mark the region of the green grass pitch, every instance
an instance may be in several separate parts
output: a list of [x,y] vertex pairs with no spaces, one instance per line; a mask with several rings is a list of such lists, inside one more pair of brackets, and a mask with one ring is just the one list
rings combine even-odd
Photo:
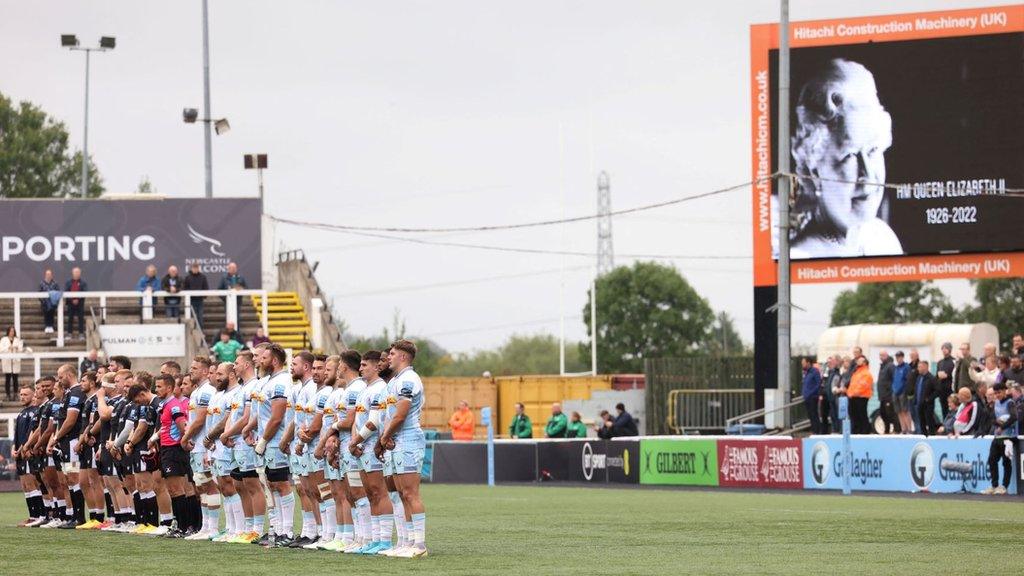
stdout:
[[228,575],[417,574],[615,575],[690,574],[1018,574],[1024,565],[1024,498],[1005,496],[986,501],[922,497],[881,497],[682,490],[615,489],[546,486],[498,487],[431,485],[423,487],[427,510],[429,558],[414,560],[346,556],[333,553],[296,550],[265,550],[255,546],[190,542],[120,534],[13,528],[25,515],[22,494],[0,494],[0,575],[96,575],[112,576]]

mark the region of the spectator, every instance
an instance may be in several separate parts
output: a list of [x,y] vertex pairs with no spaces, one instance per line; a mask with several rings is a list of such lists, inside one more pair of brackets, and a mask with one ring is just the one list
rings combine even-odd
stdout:
[[[995,398],[993,405],[994,426],[994,438],[991,445],[988,464],[992,487],[981,491],[985,494],[1006,494],[1013,475],[1013,461],[1011,456],[1014,452],[1013,442],[1015,442],[1018,434],[1017,411],[1014,401],[1008,394],[1006,384],[1000,382],[993,387]],[[1004,474],[1002,486],[999,486],[999,465],[1002,461]]]
[[839,392],[840,395],[846,395],[846,392],[849,387],[855,369],[852,358],[844,357],[841,366],[841,374]]
[[545,427],[545,436],[548,438],[562,438],[566,437],[568,423],[566,417],[562,412],[560,403],[552,403],[551,411],[552,415]]
[[893,404],[896,414],[900,433],[907,434],[911,433],[912,427],[912,420],[909,412],[907,396],[907,381],[910,371],[910,367],[904,360],[905,355],[902,350],[896,352],[895,359],[893,382]]
[[581,415],[575,411],[571,413],[571,419],[567,429],[566,438],[587,438],[587,430],[585,425],[581,420]]
[[821,429],[821,420],[819,414],[819,398],[821,390],[822,377],[817,368],[813,366],[811,359],[808,357],[801,358],[802,376],[802,395],[805,408],[810,424],[812,434],[821,434],[825,432]]
[[[161,282],[161,289],[166,292],[173,294],[178,294],[181,290],[182,279],[178,276],[178,268],[174,265],[170,265],[167,272]],[[164,296],[165,314],[167,317],[178,318],[182,309],[180,308],[181,300],[180,296]]]
[[269,343],[272,341],[265,334],[262,326],[256,328],[256,333],[251,342],[250,348],[257,346],[264,343]]
[[614,435],[613,424],[614,426],[614,420],[607,410],[602,410],[599,415],[599,422],[594,425],[598,437],[602,439],[611,439]]
[[995,384],[997,379],[1000,375],[1000,371],[997,365],[997,359],[995,355],[990,355],[985,357],[984,362],[984,368],[981,367],[976,360],[972,361],[971,368],[968,372],[969,379],[977,386],[983,384],[989,389]]
[[821,419],[821,430],[826,434],[831,430],[837,433],[842,429],[838,418],[836,398],[841,377],[840,367],[842,360],[838,355],[828,357],[819,396],[819,415]]
[[982,356],[982,359],[986,358],[990,356],[998,356],[998,349],[995,343],[989,342],[984,345],[984,352]]
[[1013,356],[1021,356],[1024,352],[1024,336],[1020,333],[1015,333],[1012,337],[1011,350]]
[[871,434],[871,428],[867,412],[867,405],[873,392],[874,379],[869,369],[869,363],[866,357],[862,355],[856,357],[857,366],[851,379],[847,394],[849,401],[849,410],[853,434]]
[[894,403],[894,392],[895,366],[887,351],[883,350],[879,354],[880,364],[877,385],[877,391],[880,404],[880,411],[884,426],[883,434],[899,433],[901,430],[897,421]]
[[[19,391],[18,380],[21,368],[21,360],[3,358],[0,362],[4,375],[6,400],[11,401],[16,400],[16,395]],[[9,354],[32,353],[32,349],[25,346],[23,341],[17,334],[14,326],[10,326],[7,330],[5,334],[0,340],[0,354]]]
[[152,292],[160,290],[160,282],[157,276],[157,269],[155,265],[150,264],[147,267],[144,275],[137,281],[136,290],[140,292]]
[[928,436],[935,433],[936,427],[934,403],[940,392],[941,386],[935,376],[930,373],[928,361],[919,360],[917,366],[917,376],[914,388],[914,410],[918,415],[920,426],[919,433]]
[[44,318],[44,333],[53,333],[54,329],[56,312],[61,298],[60,287],[54,279],[53,271],[48,269],[44,271],[44,278],[38,287],[38,292],[45,292],[49,295],[40,300],[42,311]]
[[616,406],[617,415],[613,422],[613,436],[618,437],[624,437],[639,436],[638,428],[634,418],[626,411],[623,403],[618,403]]
[[471,441],[474,436],[475,421],[473,413],[469,408],[468,402],[463,400],[459,402],[458,408],[451,416],[448,423],[452,431],[452,438],[457,441]]
[[995,380],[996,383],[1003,382],[1007,382],[1006,375],[1010,368],[1010,357],[1004,353],[997,356],[997,365],[998,373]]
[[230,338],[230,333],[226,328],[220,331],[220,340],[211,348],[211,352],[216,358],[219,363],[227,362],[232,364],[235,360],[239,351],[243,349],[243,345],[237,341]]
[[976,391],[976,384],[969,375],[977,365],[975,358],[971,355],[970,344],[966,342],[960,345],[960,357],[955,366],[953,384],[958,391],[961,388],[968,388],[972,393]]
[[973,398],[971,391],[966,387],[961,387],[957,393],[960,404],[954,423],[954,436],[957,437],[974,433],[979,410],[979,401]]
[[[206,277],[200,270],[200,264],[197,262],[192,262],[190,266],[190,272],[182,281],[182,290],[188,291],[209,290],[208,281]],[[203,306],[205,297],[200,295],[190,297],[190,304],[194,311],[194,315],[197,323],[202,328],[203,318]]]
[[906,433],[910,433],[912,429],[917,433],[921,433],[921,425],[919,421],[919,413],[915,408],[916,402],[914,398],[918,376],[918,364],[920,360],[918,351],[915,349],[910,350],[910,356],[904,389],[907,396],[908,409],[913,427],[908,427],[904,429]]
[[[942,344],[943,358],[938,361],[937,366],[937,378],[938,386],[935,392],[937,398],[944,398],[951,394],[956,394],[953,386],[955,370],[955,361],[952,355],[952,344],[948,342]],[[943,419],[946,415],[947,407],[944,403],[941,408],[943,412]]]
[[[239,290],[247,288],[247,284],[244,278],[237,273],[237,264],[234,262],[230,262],[227,267],[227,273],[221,280],[218,286],[218,290]],[[222,299],[227,306],[227,297],[222,297]],[[233,295],[232,297],[237,302]]]
[[[84,318],[85,298],[65,298],[67,313],[69,317],[69,326],[71,329],[71,339],[76,339],[85,340],[85,322]],[[71,271],[72,277],[65,284],[64,292],[68,293],[83,292],[87,291],[87,284],[81,277],[81,268],[75,267]],[[77,318],[77,327],[75,322]]]
[[525,413],[525,406],[521,403],[515,403],[515,414],[511,422],[509,433],[511,438],[516,438],[523,439],[532,438],[532,424],[529,417]]
[[96,372],[101,365],[98,359],[98,351],[94,348],[90,350],[88,355],[81,363],[79,367],[79,373],[84,374],[87,372]]
[[234,322],[228,321],[225,325],[225,329],[229,334],[230,339],[235,341],[244,346],[241,334],[239,332],[236,328]]
[[1009,368],[1003,371],[1004,380],[1009,386],[1009,383],[1014,382],[1020,384],[1024,384],[1024,360],[1018,355],[1015,354],[1009,357]]
[[947,399],[947,405],[949,412],[937,430],[937,434],[947,434],[951,436],[955,421],[958,408],[960,403],[958,395],[954,394],[950,394]]

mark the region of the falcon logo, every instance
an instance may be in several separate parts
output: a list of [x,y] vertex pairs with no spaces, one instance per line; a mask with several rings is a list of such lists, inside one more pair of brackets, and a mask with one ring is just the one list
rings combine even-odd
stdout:
[[910,471],[911,477],[915,485],[921,489],[925,489],[929,486],[933,479],[935,470],[934,463],[934,455],[931,447],[927,444],[922,442],[915,445],[911,452],[910,461]]
[[817,485],[822,486],[827,482],[830,472],[830,467],[829,463],[830,457],[830,452],[827,444],[823,442],[818,442],[813,446],[810,466],[813,479]]
[[222,245],[221,241],[212,238],[199,233],[189,224],[187,227],[189,231],[189,238],[196,244],[208,243],[210,251],[215,256],[223,257],[227,254],[220,250]]

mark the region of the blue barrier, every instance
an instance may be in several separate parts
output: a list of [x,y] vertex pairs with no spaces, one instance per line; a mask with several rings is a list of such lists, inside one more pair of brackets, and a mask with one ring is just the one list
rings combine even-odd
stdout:
[[[957,439],[916,436],[855,436],[850,439],[851,451],[850,477],[853,490],[953,493],[963,490],[976,493],[992,485],[987,462],[992,438],[963,438]],[[828,435],[803,439],[804,475],[804,489],[842,490],[843,469],[842,436]],[[971,472],[964,473],[947,469],[948,463],[968,463]],[[1017,493],[1017,462],[1009,489],[1010,493]]]

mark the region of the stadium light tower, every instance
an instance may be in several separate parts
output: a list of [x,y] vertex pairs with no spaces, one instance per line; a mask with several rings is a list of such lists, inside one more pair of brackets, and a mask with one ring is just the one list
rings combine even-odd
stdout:
[[116,45],[116,37],[104,36],[100,38],[98,47],[81,47],[76,35],[64,33],[61,37],[61,46],[70,50],[85,52],[85,84],[84,107],[84,128],[82,158],[82,171],[80,189],[81,198],[86,198],[88,191],[89,168],[88,139],[89,95],[90,59],[90,52],[103,52],[114,49]]

